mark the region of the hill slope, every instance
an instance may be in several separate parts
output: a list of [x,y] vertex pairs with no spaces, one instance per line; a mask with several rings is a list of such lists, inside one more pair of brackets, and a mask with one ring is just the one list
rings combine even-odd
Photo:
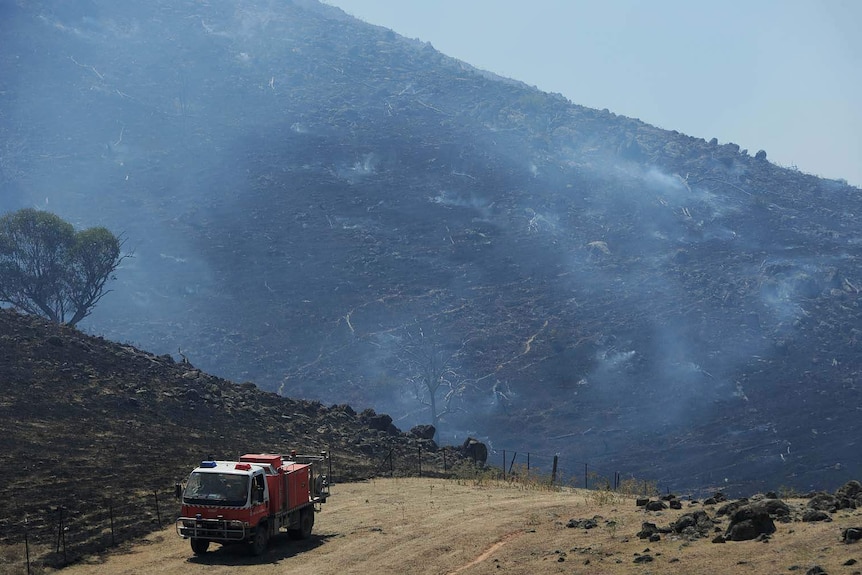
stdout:
[[180,349],[205,370],[294,397],[373,406],[393,414],[402,428],[432,419],[404,382],[420,375],[408,360],[410,340],[427,333],[427,348],[449,358],[459,413],[444,418],[443,436],[459,441],[469,432],[486,438],[499,450],[553,454],[597,468],[653,477],[672,487],[757,486],[835,487],[862,471],[853,455],[860,402],[858,355],[860,190],[772,165],[765,154],[658,129],[637,120],[583,107],[479,70],[385,29],[368,26],[316,1],[223,3],[151,2],[127,6],[100,0],[72,3],[46,1],[4,6],[0,139],[4,146],[0,208],[45,205],[79,224],[103,224],[125,233],[136,252],[85,329],[164,354]]
[[332,452],[334,482],[370,477],[379,473],[416,474],[421,463],[424,474],[440,472],[461,458],[452,448],[438,449],[432,441],[419,439],[379,424],[390,420],[367,411],[357,415],[348,405],[326,407],[317,402],[290,400],[248,385],[237,385],[173,360],[5,310],[0,310],[0,380],[3,392],[0,404],[0,465],[15,472],[3,473],[0,490],[9,495],[0,501],[0,543],[20,542],[26,524],[33,544],[55,545],[61,505],[73,557],[110,544],[109,518],[116,526],[116,539],[122,541],[155,529],[160,516],[154,501],[159,497],[163,521],[170,522],[177,507],[173,500],[173,484],[185,478],[200,460],[212,456],[227,460],[248,452],[303,453]]

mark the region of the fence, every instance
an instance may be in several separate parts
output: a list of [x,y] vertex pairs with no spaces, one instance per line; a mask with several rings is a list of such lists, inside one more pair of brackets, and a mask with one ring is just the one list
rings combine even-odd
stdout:
[[[86,502],[77,500],[24,519],[17,529],[18,538],[9,532],[3,533],[4,552],[0,558],[0,574],[15,573],[25,573],[31,575],[42,571],[41,566],[59,568],[74,562],[86,555],[100,552],[125,542],[142,537],[173,522],[178,515],[179,508],[174,498],[174,491],[165,489],[139,493],[118,499]],[[21,543],[18,548],[8,543]]]
[[[0,556],[0,575],[15,573],[34,574],[41,571],[41,566],[63,567],[84,557],[141,537],[173,523],[180,513],[174,489],[171,485],[160,490],[142,491],[124,497],[89,501],[74,500],[39,515],[33,514],[17,523],[11,519],[4,520],[0,540],[5,550]],[[490,451],[484,467],[465,460],[458,447],[431,448],[420,444],[413,450],[396,447],[368,456],[369,464],[360,469],[358,476],[330,477],[333,483],[370,476],[415,477],[451,477],[466,473],[485,473],[504,480],[516,480],[526,475],[555,485],[599,489],[619,489],[624,481],[621,473],[595,469],[587,463],[562,460],[558,454],[548,455],[507,449]],[[334,452],[332,460],[337,472],[339,456]],[[643,490],[656,489],[654,484],[643,483]],[[11,553],[12,548],[20,549],[20,553]]]
[[[589,489],[599,489],[618,490],[624,487],[628,490],[648,495],[657,493],[660,487],[654,482],[636,478],[630,475],[624,477],[623,473],[595,467],[587,462],[565,460],[558,454],[551,455],[506,449],[490,450],[483,467],[488,472],[504,480],[514,480],[525,475],[535,478],[541,477],[551,485]],[[464,462],[463,456],[458,448],[448,447],[430,451],[419,447],[414,452],[389,450],[374,470],[375,474],[393,477],[398,476],[450,477],[459,462]],[[479,469],[475,467],[474,472],[478,473]]]

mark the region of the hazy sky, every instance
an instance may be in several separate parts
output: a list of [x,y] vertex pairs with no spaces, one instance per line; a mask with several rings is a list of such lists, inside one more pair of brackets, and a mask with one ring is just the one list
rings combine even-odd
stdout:
[[389,28],[406,37],[428,41],[441,52],[481,68],[534,85],[545,91],[560,93],[575,103],[614,112],[696,137],[736,143],[752,153],[765,148],[771,161],[828,178],[843,178],[860,187],[862,181],[862,0],[725,0],[721,2],[681,0],[325,0],[364,21]]

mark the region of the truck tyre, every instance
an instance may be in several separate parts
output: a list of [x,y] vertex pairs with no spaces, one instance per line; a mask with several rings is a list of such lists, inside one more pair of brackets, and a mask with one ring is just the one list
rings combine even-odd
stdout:
[[210,542],[209,540],[192,538],[190,541],[192,551],[196,555],[201,555],[207,552]]
[[262,524],[257,527],[251,543],[251,553],[255,556],[260,556],[266,551],[269,541],[269,533],[267,524]]
[[290,530],[289,529],[288,534],[291,539],[298,540],[308,539],[311,535],[314,523],[314,511],[312,507],[307,507],[300,510],[299,523],[299,528]]

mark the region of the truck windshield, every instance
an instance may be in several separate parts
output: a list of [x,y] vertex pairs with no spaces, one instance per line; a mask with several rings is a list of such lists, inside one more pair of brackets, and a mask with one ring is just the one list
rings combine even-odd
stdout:
[[245,475],[211,472],[192,472],[183,494],[183,502],[189,504],[202,504],[230,506],[243,506],[247,504],[249,491],[249,477]]

